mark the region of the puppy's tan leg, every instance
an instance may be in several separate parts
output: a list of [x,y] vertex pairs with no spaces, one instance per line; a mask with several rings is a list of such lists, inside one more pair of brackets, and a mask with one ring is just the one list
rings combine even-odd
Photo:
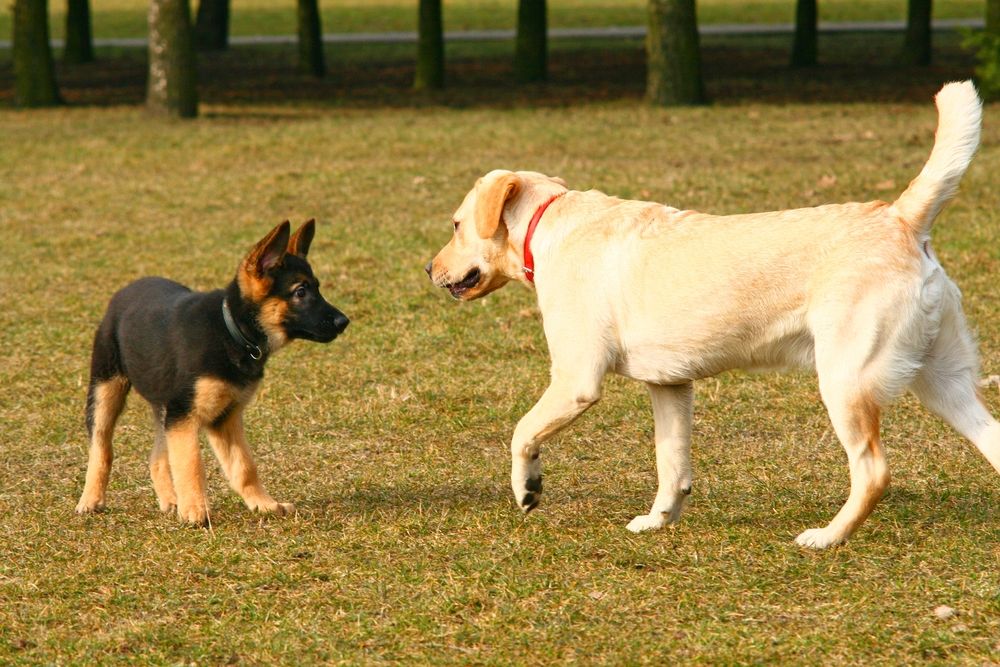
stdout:
[[182,521],[199,525],[208,524],[209,514],[205,489],[206,485],[198,438],[199,429],[197,421],[191,417],[169,426],[165,432],[167,451],[171,474],[176,495],[178,516]]
[[542,490],[540,452],[541,443],[569,424],[600,398],[600,380],[603,374],[596,377],[553,370],[551,383],[536,404],[519,422],[513,434],[511,445],[512,460],[511,483],[516,500],[523,511],[528,512],[537,506]]
[[85,486],[76,509],[76,513],[87,513],[99,510],[104,507],[111,466],[113,460],[112,437],[116,422],[124,406],[130,385],[126,377],[118,376],[105,381],[92,384],[88,390],[88,411],[87,420],[90,433],[90,443]]
[[294,513],[294,505],[290,503],[278,503],[265,490],[258,478],[257,469],[246,441],[242,418],[242,410],[236,410],[223,424],[208,429],[208,439],[231,486],[241,497],[250,510],[284,515]]
[[175,510],[177,506],[177,498],[171,477],[170,470],[166,437],[162,419],[162,411],[153,406],[152,413],[155,434],[153,447],[150,455],[149,466],[151,478],[161,511],[166,513]]
[[658,529],[679,519],[685,499],[691,492],[692,475],[690,457],[690,444],[693,407],[693,385],[688,383],[681,385],[647,385],[651,396],[655,423],[655,442],[658,479],[658,491],[649,514],[637,516],[626,527],[633,532]]
[[879,433],[880,417],[880,408],[871,397],[852,390],[845,392],[843,386],[825,387],[821,377],[821,392],[836,433],[847,453],[850,469],[851,488],[848,500],[827,527],[807,530],[796,537],[796,542],[803,546],[821,549],[844,542],[869,515],[889,484],[889,472],[881,446]]

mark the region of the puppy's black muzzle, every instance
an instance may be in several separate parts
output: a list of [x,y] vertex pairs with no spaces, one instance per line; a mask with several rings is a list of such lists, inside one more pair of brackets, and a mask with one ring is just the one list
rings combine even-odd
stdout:
[[331,342],[345,331],[351,321],[339,310],[323,300],[304,313],[297,314],[293,323],[291,332],[294,337],[322,343]]
[[330,313],[325,316],[323,329],[326,336],[319,339],[319,342],[330,342],[345,331],[351,321],[340,311],[333,306],[329,306]]

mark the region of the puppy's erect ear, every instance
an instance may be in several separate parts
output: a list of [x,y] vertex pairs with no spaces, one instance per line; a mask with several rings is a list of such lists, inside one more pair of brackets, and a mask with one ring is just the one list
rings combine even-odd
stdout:
[[290,224],[287,220],[277,226],[255,245],[244,261],[244,269],[256,278],[263,278],[268,271],[280,265],[287,251],[289,240]]
[[504,204],[521,190],[522,182],[521,177],[514,173],[508,173],[498,178],[481,193],[476,204],[476,217],[475,222],[478,235],[484,239],[492,238],[500,225]]
[[292,234],[289,240],[287,248],[288,253],[304,259],[307,255],[315,233],[315,219],[310,219],[304,223],[301,227]]

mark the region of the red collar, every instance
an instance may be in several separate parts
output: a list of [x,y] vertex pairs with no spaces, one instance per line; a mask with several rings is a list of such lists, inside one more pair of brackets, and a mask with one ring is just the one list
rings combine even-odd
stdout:
[[528,281],[534,284],[534,258],[530,248],[530,242],[533,236],[534,232],[544,213],[550,204],[566,193],[560,193],[550,198],[538,207],[529,224],[524,238],[523,257],[523,270]]

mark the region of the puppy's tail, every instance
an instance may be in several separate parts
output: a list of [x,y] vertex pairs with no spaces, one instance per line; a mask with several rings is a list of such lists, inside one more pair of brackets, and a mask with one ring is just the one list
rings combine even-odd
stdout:
[[930,157],[920,173],[909,185],[894,204],[902,219],[918,236],[927,236],[935,218],[956,193],[959,183],[979,146],[982,109],[982,105],[972,81],[948,83],[938,93],[935,98],[939,116],[934,145]]

